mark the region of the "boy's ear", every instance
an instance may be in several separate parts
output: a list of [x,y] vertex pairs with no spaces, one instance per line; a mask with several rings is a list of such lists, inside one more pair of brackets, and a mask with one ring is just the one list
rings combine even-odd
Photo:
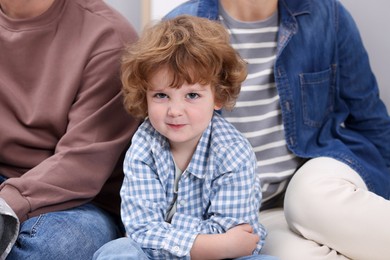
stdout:
[[219,103],[221,102],[215,102],[214,109],[214,110],[218,110],[222,109],[223,105],[221,104]]

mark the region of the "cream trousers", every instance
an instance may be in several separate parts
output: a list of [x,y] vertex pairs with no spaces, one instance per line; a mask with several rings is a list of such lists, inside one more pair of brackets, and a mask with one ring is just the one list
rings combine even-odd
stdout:
[[338,259],[371,260],[390,260],[390,201],[384,199],[369,191],[360,176],[348,166],[336,160],[324,157],[320,157],[309,161],[297,171],[291,181],[286,192],[284,204],[284,212],[282,208],[267,210],[260,213],[260,221],[269,232],[262,253],[279,257],[282,260],[334,260]]

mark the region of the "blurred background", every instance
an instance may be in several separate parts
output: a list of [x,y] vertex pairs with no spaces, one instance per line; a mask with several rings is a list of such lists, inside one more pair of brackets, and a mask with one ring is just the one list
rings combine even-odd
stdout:
[[[390,8],[390,1],[386,0],[374,0],[370,1],[364,0],[340,0],[347,8],[351,13],[355,20],[360,30],[364,43],[369,54],[371,65],[377,79],[379,85],[381,97],[385,102],[390,113],[390,21],[388,15]],[[132,24],[139,33],[142,29],[147,23],[160,19],[170,10],[185,0],[104,0],[125,16]]]

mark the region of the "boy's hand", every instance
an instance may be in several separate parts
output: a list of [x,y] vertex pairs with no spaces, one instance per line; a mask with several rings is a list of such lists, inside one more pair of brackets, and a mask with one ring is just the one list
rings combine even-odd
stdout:
[[243,224],[234,227],[229,230],[225,233],[226,239],[227,245],[226,243],[226,248],[229,252],[230,258],[235,258],[243,256],[251,255],[256,248],[258,243],[260,239],[258,235],[253,233],[253,228],[248,224]]
[[253,228],[248,224],[242,224],[232,228],[225,233],[221,234],[199,234],[195,240],[194,244],[191,250],[191,259],[196,260],[201,260],[235,258],[251,255],[256,248],[258,243],[260,239],[258,235],[253,233]]

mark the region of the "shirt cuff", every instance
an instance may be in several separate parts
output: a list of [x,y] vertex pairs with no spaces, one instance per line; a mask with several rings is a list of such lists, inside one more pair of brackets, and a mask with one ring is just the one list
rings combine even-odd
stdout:
[[182,231],[176,231],[174,232],[170,232],[168,233],[166,238],[162,243],[162,249],[177,257],[182,257],[189,256],[194,242],[198,234],[197,233]]
[[20,223],[18,218],[15,213],[1,197],[0,199],[0,226],[1,224],[0,231],[0,253],[1,251],[0,259],[5,259],[11,250],[18,236]]

